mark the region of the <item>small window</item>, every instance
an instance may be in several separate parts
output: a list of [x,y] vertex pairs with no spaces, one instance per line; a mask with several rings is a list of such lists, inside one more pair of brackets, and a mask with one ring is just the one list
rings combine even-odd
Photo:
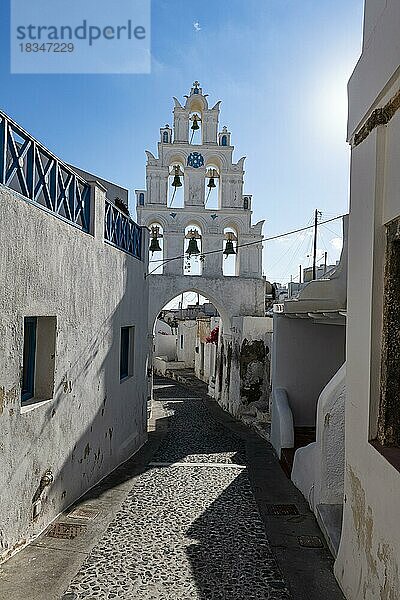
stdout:
[[125,380],[133,375],[133,361],[134,339],[134,327],[121,327],[120,350],[120,381]]
[[184,347],[184,337],[182,334],[180,337],[180,348],[183,349]]
[[221,139],[221,145],[223,146],[227,146],[227,136],[223,135]]
[[36,359],[36,341],[37,321],[36,317],[28,317],[24,319],[24,336],[23,359],[22,393],[21,398],[22,403],[27,401],[33,398],[34,394],[35,365]]
[[167,131],[164,131],[163,134],[163,143],[168,143],[169,141],[169,136]]
[[142,192],[140,193],[139,194],[139,205],[142,206],[144,205],[144,193]]
[[246,211],[247,210],[249,209],[249,198],[247,197],[245,197],[243,201],[243,207]]
[[54,392],[55,358],[56,348],[56,326],[57,322],[56,317],[43,316],[39,317],[25,317],[24,324],[23,358],[22,373],[21,404],[25,405],[52,399]]

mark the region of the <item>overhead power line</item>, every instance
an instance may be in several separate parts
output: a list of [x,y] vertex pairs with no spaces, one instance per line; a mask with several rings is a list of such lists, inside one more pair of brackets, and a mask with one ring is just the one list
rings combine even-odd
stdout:
[[[305,231],[314,227],[314,225],[308,225],[303,227],[280,234],[274,235],[275,236],[264,237],[260,240],[258,240],[242,244],[237,244],[235,248],[241,248],[246,247],[257,244],[261,244],[268,241],[272,241],[286,236],[298,233]],[[162,266],[176,260],[181,260],[179,259],[185,258],[185,254],[183,254],[178,256],[169,258],[161,263],[160,260],[150,260],[149,263],[159,263],[152,271],[145,275],[145,278],[152,274],[155,271]],[[343,218],[347,214],[343,214],[332,218],[319,222],[319,225],[323,225],[330,222]],[[201,253],[202,256],[205,256],[218,253],[223,253],[223,249],[215,250]]]

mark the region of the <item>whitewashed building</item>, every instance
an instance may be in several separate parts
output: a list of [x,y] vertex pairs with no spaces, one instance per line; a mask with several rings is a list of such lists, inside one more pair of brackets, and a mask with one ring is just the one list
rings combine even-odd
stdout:
[[0,442],[1,446],[0,559],[6,559],[38,535],[63,510],[137,450],[146,440],[147,422],[148,286],[145,279],[148,239],[147,230],[136,225],[115,203],[116,193],[123,201],[126,190],[107,182],[88,181],[54,155],[5,114],[0,112],[0,266],[1,282],[0,305]]
[[396,0],[366,0],[362,54],[349,83],[348,139],[351,145],[351,177],[350,200],[347,350],[347,396],[345,404],[345,457],[343,526],[335,572],[348,600],[393,600],[400,597],[400,404],[400,308],[400,236],[400,46],[399,41],[400,19],[400,3]]

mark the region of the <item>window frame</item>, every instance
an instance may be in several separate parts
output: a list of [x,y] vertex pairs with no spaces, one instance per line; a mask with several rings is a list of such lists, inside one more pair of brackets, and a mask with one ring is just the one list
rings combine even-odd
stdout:
[[36,356],[37,352],[37,317],[24,317],[23,350],[22,378],[21,387],[21,406],[33,399],[35,395]]

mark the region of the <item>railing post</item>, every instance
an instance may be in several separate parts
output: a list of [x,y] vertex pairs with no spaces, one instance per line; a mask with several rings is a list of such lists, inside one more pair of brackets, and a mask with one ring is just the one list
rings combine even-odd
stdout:
[[98,181],[88,181],[90,188],[90,224],[89,233],[99,240],[104,241],[105,212],[105,206],[106,190]]
[[6,116],[2,114],[1,116],[0,131],[0,184],[5,182],[6,169],[7,161],[7,144],[8,124]]

